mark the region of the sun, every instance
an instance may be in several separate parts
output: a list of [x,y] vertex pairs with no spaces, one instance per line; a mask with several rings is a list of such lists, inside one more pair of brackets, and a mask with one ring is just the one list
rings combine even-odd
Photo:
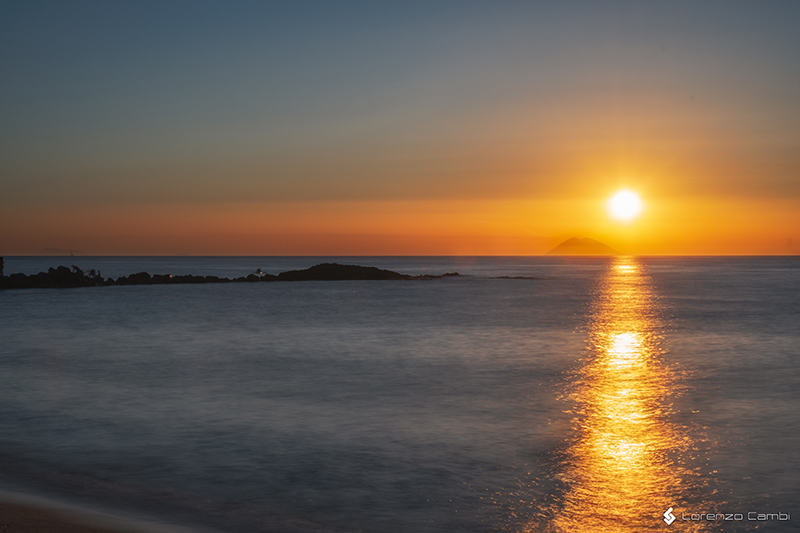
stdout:
[[608,202],[608,207],[610,215],[614,218],[624,221],[630,221],[639,215],[642,209],[642,203],[638,195],[634,192],[629,190],[624,189],[617,192]]

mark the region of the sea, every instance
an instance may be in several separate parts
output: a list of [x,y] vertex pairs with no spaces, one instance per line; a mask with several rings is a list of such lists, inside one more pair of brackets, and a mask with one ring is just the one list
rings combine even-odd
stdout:
[[205,532],[404,532],[415,533],[478,532],[800,531],[800,257],[76,257],[5,257],[5,273],[31,274],[64,264],[114,277],[135,273],[245,276],[258,270],[272,274],[328,262],[380,267],[411,275],[459,272],[459,277],[396,281],[327,281],[118,286],[0,291],[0,485],[2,489]]

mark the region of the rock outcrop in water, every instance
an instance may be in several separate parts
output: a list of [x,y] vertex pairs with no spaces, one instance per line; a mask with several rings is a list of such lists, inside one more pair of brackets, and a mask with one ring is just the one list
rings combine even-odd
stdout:
[[65,266],[60,266],[56,268],[51,268],[46,272],[41,272],[37,274],[28,276],[20,273],[4,276],[0,282],[0,288],[65,288],[99,286],[110,284],[105,280],[98,273],[91,269],[87,274],[74,265],[71,269]]
[[104,278],[92,269],[87,274],[76,266],[71,267],[61,266],[34,275],[16,274],[0,277],[0,288],[10,289],[33,288],[68,288],[98,286],[129,285],[188,284],[211,283],[303,281],[372,280],[424,280],[459,276],[458,272],[439,275],[429,275],[413,276],[373,267],[332,263],[322,263],[303,270],[288,271],[275,275],[260,273],[231,279],[217,276],[171,275],[151,275],[145,271],[117,278]]
[[458,276],[458,273],[448,273],[437,276],[430,275],[412,276],[374,267],[369,267],[353,265],[345,265],[334,263],[322,263],[307,269],[283,272],[276,277],[276,281],[324,281],[347,280],[396,280],[429,279]]

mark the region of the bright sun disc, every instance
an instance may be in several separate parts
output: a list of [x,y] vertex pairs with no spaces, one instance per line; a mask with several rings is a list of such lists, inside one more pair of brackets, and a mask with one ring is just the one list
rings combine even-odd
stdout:
[[630,220],[637,216],[641,211],[642,207],[641,201],[636,193],[628,190],[621,190],[610,199],[608,204],[610,213],[612,217],[622,220]]

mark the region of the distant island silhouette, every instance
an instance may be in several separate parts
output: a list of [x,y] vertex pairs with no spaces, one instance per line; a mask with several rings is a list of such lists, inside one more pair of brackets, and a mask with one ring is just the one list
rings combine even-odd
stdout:
[[19,273],[0,277],[0,288],[10,289],[33,288],[65,288],[107,286],[176,284],[256,282],[323,281],[356,280],[427,280],[460,276],[455,272],[438,275],[426,275],[412,276],[374,267],[328,263],[322,263],[306,269],[283,272],[277,275],[266,274],[259,271],[242,277],[232,278],[213,276],[180,275],[162,274],[151,275],[145,271],[117,278],[103,278],[99,271],[92,270],[84,272],[76,266],[51,268],[46,272],[30,275]]
[[615,255],[619,255],[619,253],[605,244],[590,238],[569,238],[548,252],[547,255],[567,255],[571,256],[580,255],[608,256]]

